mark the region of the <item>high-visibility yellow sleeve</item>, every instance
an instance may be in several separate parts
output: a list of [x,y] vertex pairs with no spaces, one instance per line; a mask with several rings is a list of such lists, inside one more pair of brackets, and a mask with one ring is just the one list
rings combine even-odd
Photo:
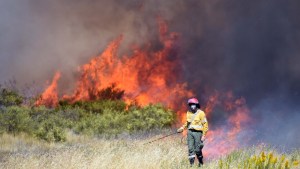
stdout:
[[202,110],[203,113],[200,114],[201,116],[202,121],[201,121],[203,128],[203,135],[204,137],[209,129],[208,124],[208,122],[205,114]]
[[190,114],[189,116],[190,112],[188,111],[187,110],[186,117],[186,121],[183,125],[182,128],[185,129],[187,128],[188,124],[188,123],[190,120]]
[[185,129],[187,128],[187,122],[188,124],[187,120],[183,125],[182,128]]

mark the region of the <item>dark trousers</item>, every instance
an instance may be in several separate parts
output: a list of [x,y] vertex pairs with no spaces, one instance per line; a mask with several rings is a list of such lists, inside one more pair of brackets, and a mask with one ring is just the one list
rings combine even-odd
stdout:
[[198,131],[190,129],[189,129],[187,133],[188,151],[189,158],[192,164],[196,156],[198,159],[200,164],[201,163],[202,165],[203,161],[203,158],[202,149],[204,145],[202,141],[201,140],[202,135],[202,131]]

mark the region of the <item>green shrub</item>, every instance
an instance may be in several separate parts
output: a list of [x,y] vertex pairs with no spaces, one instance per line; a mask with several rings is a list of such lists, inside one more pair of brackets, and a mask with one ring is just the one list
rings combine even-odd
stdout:
[[35,134],[37,138],[45,140],[49,142],[61,142],[66,140],[65,125],[66,125],[64,122],[65,120],[56,115],[51,115],[46,119],[44,119],[37,123]]
[[63,110],[77,108],[82,109],[89,113],[98,114],[102,114],[104,110],[105,109],[109,109],[117,111],[123,111],[125,110],[127,105],[126,104],[124,101],[120,100],[97,100],[95,101],[78,101],[73,104],[66,103],[65,101],[61,101],[59,104],[59,107],[56,109]]
[[127,121],[128,116],[128,112],[115,111],[110,109],[105,109],[103,114],[101,116],[101,123],[97,131],[99,131],[99,133],[103,133],[107,135],[116,135],[126,131],[127,130],[126,127],[128,120]]
[[71,123],[75,123],[79,121],[80,119],[84,117],[88,114],[86,110],[79,107],[74,107],[76,108],[70,108],[62,110],[59,110],[55,113],[61,116],[61,118],[65,119],[69,121],[71,121]]
[[104,113],[100,115],[101,114],[92,114],[82,118],[78,123],[75,129],[76,133],[83,133],[89,135],[102,135],[100,134],[109,135],[116,135],[126,131],[126,114],[115,111],[108,110],[104,110]]
[[155,129],[161,129],[166,127],[170,127],[175,121],[175,116],[174,112],[170,110],[165,108],[161,105],[150,105],[143,108],[132,108],[127,111],[117,111],[109,108],[103,109],[102,114],[91,114],[84,117],[79,121],[74,130],[78,133],[82,133],[90,135],[98,135],[102,134],[109,135],[115,135],[119,134],[123,132],[128,132],[132,133],[140,131],[145,131]]
[[44,106],[40,106],[36,107],[33,107],[30,112],[30,115],[32,119],[36,122],[42,121],[40,120],[48,117],[47,116],[52,113],[53,113],[53,110],[48,108]]
[[86,135],[93,136],[91,135],[101,134],[101,131],[99,131],[100,127],[101,122],[102,123],[100,115],[89,115],[84,117],[78,122],[74,128],[74,130],[77,134],[81,134],[81,133]]
[[127,129],[131,132],[143,130],[149,130],[158,128],[160,129],[165,127],[169,127],[175,122],[176,118],[175,113],[172,111],[163,107],[162,105],[158,104],[156,105],[149,105],[143,108],[138,109],[134,109],[129,112],[128,113]]
[[1,106],[6,106],[21,105],[23,102],[23,97],[16,92],[18,91],[15,91],[5,88],[0,87],[0,106],[3,105]]
[[6,131],[7,133],[11,133],[15,135],[17,133],[24,132],[28,133],[32,133],[32,122],[33,122],[29,115],[30,109],[26,108],[27,107],[14,106],[10,106],[1,110],[0,117],[0,126],[2,131]]
[[45,106],[38,106],[40,107],[36,107],[32,108],[31,113],[30,112],[31,117],[34,121],[34,134],[37,138],[45,140],[49,142],[61,142],[66,140],[66,135],[65,130],[72,127],[71,120],[64,116],[64,112],[53,109],[46,108]]
[[44,106],[33,107],[31,108],[19,105],[22,103],[22,97],[15,92],[7,90],[1,89],[0,103],[2,104],[2,110],[0,104],[0,134],[6,132],[15,134],[21,132],[32,134],[36,137],[51,142],[58,142],[66,140],[66,130],[72,130],[79,134],[94,135],[106,135],[113,136],[125,132],[131,133],[155,129],[160,129],[166,127],[170,127],[175,120],[175,114],[171,110],[167,109],[161,105],[149,105],[143,108],[135,105],[128,105],[121,99],[124,91],[119,90],[112,86],[101,91],[97,97],[102,99],[91,101],[79,101],[71,104],[67,101],[60,101],[58,107],[50,109]]

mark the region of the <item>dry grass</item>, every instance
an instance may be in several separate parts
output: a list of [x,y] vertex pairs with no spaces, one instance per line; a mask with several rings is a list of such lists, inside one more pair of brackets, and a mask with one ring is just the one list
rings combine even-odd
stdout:
[[67,143],[53,144],[44,143],[22,136],[15,137],[8,135],[3,135],[0,142],[0,146],[1,157],[0,168],[169,168],[173,166],[175,167],[184,160],[186,160],[186,151],[185,146],[180,143],[180,138],[173,137],[164,139],[164,141],[143,145],[143,144],[152,139],[142,140],[117,139],[119,140],[92,139],[81,137],[76,137],[72,136]]
[[[81,168],[103,168],[107,169],[114,168],[130,169],[139,168],[153,169],[162,168],[188,168],[187,153],[187,148],[185,144],[181,143],[181,137],[177,135],[178,136],[169,137],[154,143],[143,145],[147,142],[159,137],[159,135],[148,139],[139,140],[125,139],[114,139],[110,140],[104,139],[92,139],[81,136],[68,135],[68,143],[51,144],[38,141],[23,135],[15,137],[5,134],[0,137],[0,168],[28,168],[32,169],[39,168]],[[238,151],[220,159],[207,162],[204,168],[212,169],[217,168],[240,168],[247,159],[261,153],[259,148],[242,151]],[[299,158],[300,154],[292,155],[286,155],[286,158]]]

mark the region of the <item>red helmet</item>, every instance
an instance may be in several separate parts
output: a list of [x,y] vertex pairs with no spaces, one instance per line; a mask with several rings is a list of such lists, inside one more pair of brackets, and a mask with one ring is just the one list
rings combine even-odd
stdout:
[[199,103],[198,99],[194,98],[190,98],[188,101],[188,104],[195,104],[199,105]]

